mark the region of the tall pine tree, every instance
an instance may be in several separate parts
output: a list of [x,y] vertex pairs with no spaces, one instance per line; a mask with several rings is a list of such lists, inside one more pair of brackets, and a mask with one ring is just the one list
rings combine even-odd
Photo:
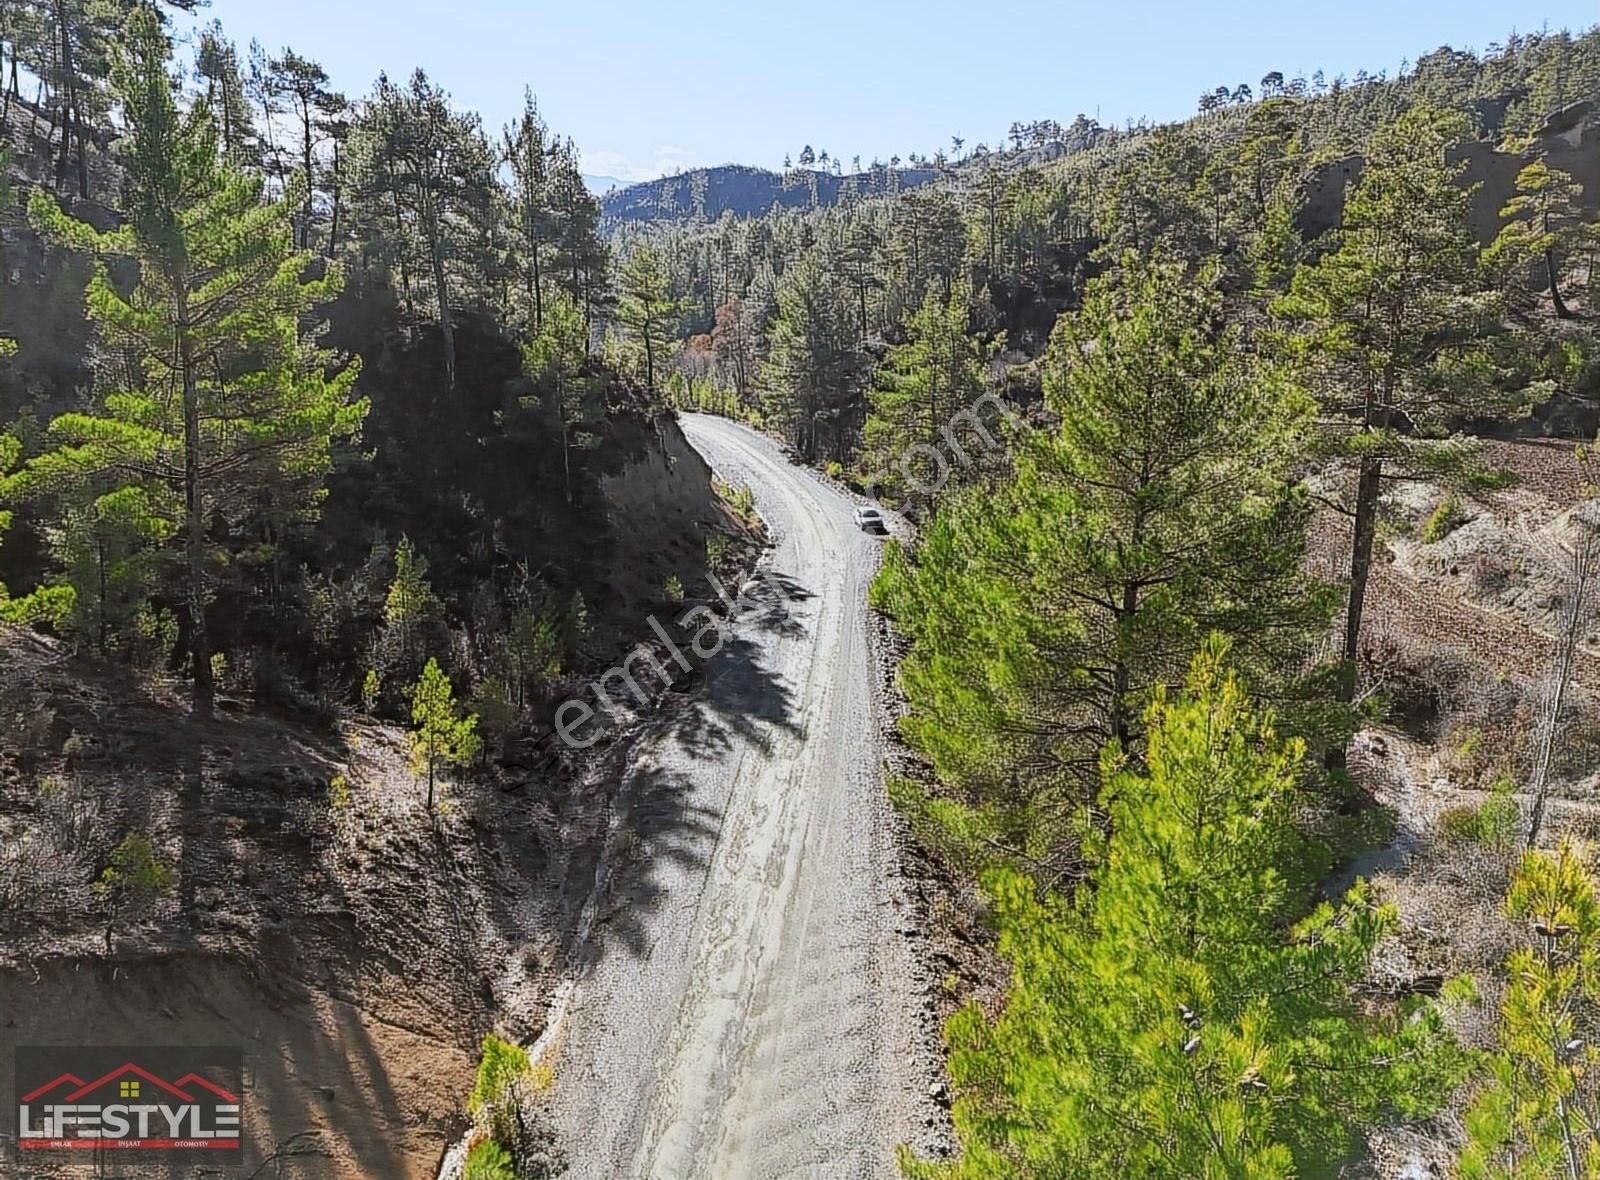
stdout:
[[1234,637],[1240,661],[1281,689],[1330,611],[1327,596],[1300,574],[1306,505],[1291,488],[1291,470],[1309,424],[1309,400],[1277,370],[1246,353],[1238,330],[1223,325],[1214,272],[1190,280],[1181,262],[1146,263],[1126,254],[1121,274],[1091,283],[1082,311],[1059,319],[1044,365],[1047,402],[1061,426],[1022,441],[1010,482],[953,496],[926,528],[914,557],[892,545],[873,595],[912,640],[900,673],[911,710],[902,727],[955,795],[939,812],[960,843],[986,856],[998,848],[1039,868],[1070,866],[1069,814],[1093,793],[1100,749],[1114,739],[1135,755],[1141,747],[1141,709],[1152,687],[1179,679],[1197,642],[1213,629]]
[[[105,233],[67,214],[40,190],[29,205],[33,223],[52,240],[86,251],[99,260],[87,292],[88,313],[109,345],[134,358],[129,386],[109,393],[95,411],[62,415],[49,425],[49,447],[7,483],[12,495],[70,492],[73,488],[133,487],[147,511],[166,520],[183,556],[178,580],[187,609],[188,648],[195,715],[207,717],[213,708],[212,649],[206,617],[219,547],[227,546],[238,520],[261,507],[263,488],[290,517],[315,505],[330,459],[330,440],[354,435],[367,407],[351,395],[358,365],[336,365],[301,334],[301,319],[310,308],[335,296],[341,280],[336,268],[308,279],[311,256],[292,249],[293,191],[278,201],[264,201],[261,178],[240,173],[219,156],[215,127],[205,104],[180,112],[167,62],[170,47],[153,11],[139,6],[129,16],[113,80],[128,131],[124,156],[126,223]],[[110,277],[109,262],[129,258],[138,266],[138,284],[126,295]]]
[[[1331,443],[1355,465],[1356,489],[1346,510],[1354,523],[1343,644],[1343,700],[1354,700],[1363,615],[1377,534],[1379,504],[1386,480],[1462,471],[1466,454],[1460,446],[1441,445],[1455,420],[1492,415],[1514,400],[1497,395],[1482,338],[1495,325],[1494,299],[1480,288],[1477,247],[1468,230],[1469,189],[1460,183],[1461,165],[1448,162],[1447,151],[1466,132],[1463,117],[1419,105],[1374,135],[1362,179],[1347,204],[1335,249],[1295,274],[1290,291],[1276,303],[1276,312],[1302,329],[1293,344],[1330,420],[1340,428]],[[1333,751],[1331,761],[1342,762],[1342,751]]]

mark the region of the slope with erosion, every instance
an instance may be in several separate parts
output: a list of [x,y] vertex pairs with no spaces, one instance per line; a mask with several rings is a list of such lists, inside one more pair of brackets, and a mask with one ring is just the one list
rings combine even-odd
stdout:
[[[247,1053],[248,1170],[276,1157],[274,1174],[309,1179],[430,1176],[462,1126],[481,1036],[492,1030],[524,1041],[539,1033],[555,964],[563,961],[586,881],[592,878],[630,736],[624,731],[577,755],[545,737],[508,765],[475,768],[444,788],[435,814],[428,813],[403,730],[364,719],[330,723],[244,695],[228,698],[218,720],[196,728],[177,685],[80,658],[61,642],[8,626],[0,632],[0,1013],[6,1043],[239,1043]],[[703,579],[708,534],[730,535],[722,577],[744,562],[754,537],[716,501],[707,467],[668,418],[638,437],[635,455],[599,481],[601,513],[569,522],[618,574],[608,595],[596,592],[592,653],[598,666],[642,628],[646,604],[660,603],[659,563]],[[172,888],[117,922],[107,943],[108,902],[93,886],[125,834],[142,833],[175,874]]]
[[[1522,826],[1533,807],[1527,776],[1554,674],[1557,645],[1573,603],[1570,552],[1597,506],[1571,442],[1542,438],[1482,440],[1485,461],[1516,477],[1510,487],[1469,498],[1426,483],[1398,483],[1385,499],[1379,556],[1370,581],[1362,657],[1363,681],[1382,704],[1383,720],[1358,734],[1351,750],[1351,773],[1393,816],[1391,838],[1344,867],[1327,886],[1331,893],[1366,875],[1398,909],[1401,929],[1380,955],[1371,987],[1385,995],[1437,990],[1444,980],[1470,974],[1478,983],[1482,1002],[1455,1011],[1456,1034],[1475,1048],[1491,1047],[1504,962],[1522,937],[1502,913],[1509,876],[1522,847]],[[1565,834],[1591,839],[1600,829],[1600,590],[1591,584],[1580,603],[1572,688],[1560,719],[1541,845],[1552,845]],[[1377,1133],[1367,1176],[1449,1176],[1461,1141],[1463,1093],[1427,1128]],[[1312,527],[1312,567],[1323,576],[1338,577],[1348,557],[1349,521],[1325,510]],[[1321,478],[1322,490],[1338,492],[1345,477],[1332,473]]]

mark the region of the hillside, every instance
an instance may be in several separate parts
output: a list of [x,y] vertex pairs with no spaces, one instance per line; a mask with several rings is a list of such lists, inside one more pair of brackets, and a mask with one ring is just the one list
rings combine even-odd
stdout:
[[606,192],[601,201],[605,217],[613,223],[667,221],[688,218],[715,221],[725,213],[741,218],[763,215],[774,208],[805,209],[836,205],[845,194],[874,195],[915,188],[933,181],[941,174],[933,168],[904,168],[840,176],[817,170],[798,170],[782,173],[741,165],[726,165],[713,168],[699,169]]
[[[1442,47],[1378,73],[1229,81],[1175,122],[1016,121],[997,139],[859,170],[807,147],[784,173],[729,164],[611,190],[540,111],[573,111],[570,80],[491,127],[420,69],[337,81],[313,59],[186,24],[191,3],[26,2],[1,23],[0,444],[0,1025],[24,1050],[0,1106],[38,1101],[46,1122],[0,1126],[0,1176],[195,1175],[187,1146],[88,1115],[146,1095],[94,1045],[237,1045],[208,1064],[135,1071],[202,1112],[242,1108],[241,1175],[288,1180],[814,1180],[1088,1180],[1513,1178],[1535,1159],[1572,1180],[1600,1179],[1600,209],[1600,30],[1515,34],[1481,52]],[[636,22],[576,20],[561,45],[629,66],[581,117],[702,118],[717,135],[718,102],[789,100],[729,86],[724,52],[668,96]],[[828,50],[786,59],[831,88],[853,81]],[[935,79],[971,78],[973,44],[947,42]],[[1146,60],[1114,64],[1172,110]]]

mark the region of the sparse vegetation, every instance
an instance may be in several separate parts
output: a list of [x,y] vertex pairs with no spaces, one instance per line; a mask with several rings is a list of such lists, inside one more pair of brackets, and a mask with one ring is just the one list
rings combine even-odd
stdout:
[[105,928],[105,949],[108,956],[112,953],[114,932],[119,925],[149,909],[174,883],[174,869],[156,854],[147,837],[139,833],[129,833],[114,849],[105,868],[95,882],[94,889],[107,909],[108,915]]
[[1434,544],[1442,540],[1463,523],[1459,499],[1453,494],[1447,494],[1423,522],[1420,531],[1420,540],[1426,544]]

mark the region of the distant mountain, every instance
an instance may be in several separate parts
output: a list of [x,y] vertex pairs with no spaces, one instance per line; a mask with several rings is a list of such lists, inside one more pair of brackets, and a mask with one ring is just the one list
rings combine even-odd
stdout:
[[759,216],[775,205],[799,208],[834,205],[850,184],[857,192],[874,193],[920,186],[936,178],[940,172],[931,168],[901,168],[892,173],[887,169],[846,176],[811,170],[782,173],[747,166],[729,165],[698,170],[619,188],[602,196],[603,214],[612,222],[671,220],[692,217],[716,220],[727,210],[737,217]]
[[602,196],[615,189],[620,189],[626,187],[625,182],[611,176],[583,174],[582,178],[589,191],[598,196]]

